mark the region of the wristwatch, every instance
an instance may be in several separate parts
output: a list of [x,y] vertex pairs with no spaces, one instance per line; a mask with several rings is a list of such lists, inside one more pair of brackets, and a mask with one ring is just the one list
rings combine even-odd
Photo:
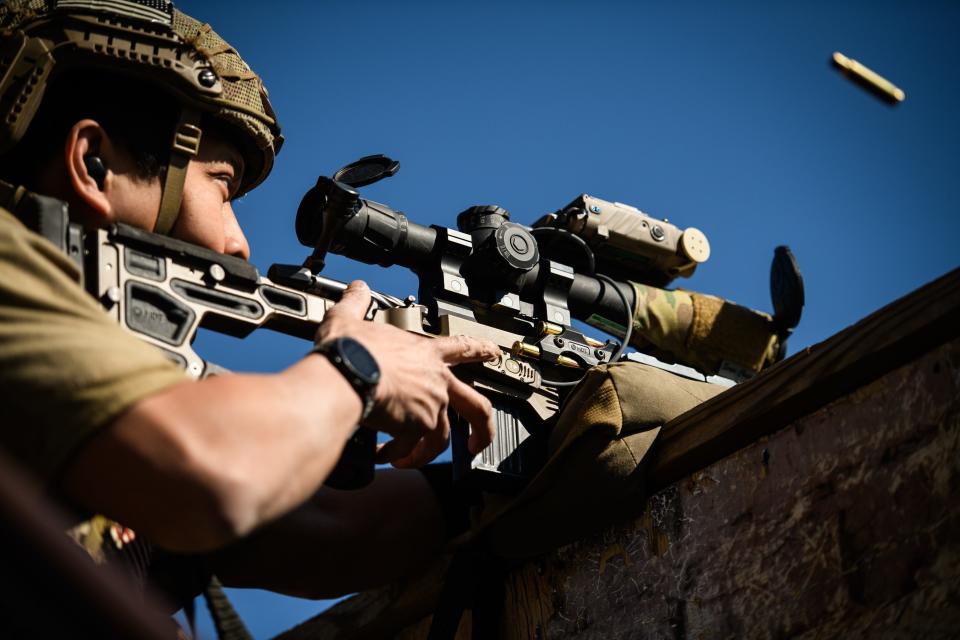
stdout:
[[380,380],[380,369],[375,359],[361,343],[351,337],[340,337],[317,345],[309,353],[318,353],[324,355],[348,381],[360,397],[363,403],[363,410],[361,421],[365,420],[373,409],[377,386]]

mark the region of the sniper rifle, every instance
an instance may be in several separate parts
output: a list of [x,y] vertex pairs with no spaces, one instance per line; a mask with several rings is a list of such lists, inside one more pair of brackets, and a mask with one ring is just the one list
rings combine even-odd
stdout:
[[[466,335],[494,341],[505,353],[498,361],[459,366],[456,375],[490,398],[495,413],[496,441],[476,457],[466,447],[469,424],[458,416],[451,416],[455,478],[462,484],[505,493],[517,490],[543,464],[546,433],[567,392],[590,366],[619,360],[631,338],[635,292],[628,279],[663,287],[678,276],[689,276],[710,254],[706,237],[696,229],[679,229],[628,206],[583,195],[558,212],[545,216],[530,227],[511,222],[508,211],[496,206],[473,206],[457,216],[457,229],[419,225],[391,207],[362,198],[357,189],[397,173],[399,163],[380,155],[363,158],[328,177],[322,175],[301,201],[295,225],[299,241],[314,250],[303,266],[274,264],[264,278],[252,263],[120,223],[87,233],[70,220],[63,202],[31,194],[23,206],[33,208],[38,230],[71,257],[82,270],[87,289],[122,327],[159,348],[195,378],[224,372],[195,353],[192,343],[200,327],[241,338],[262,327],[311,341],[327,310],[340,298],[346,284],[320,275],[329,252],[370,264],[407,266],[419,277],[419,301],[375,293],[367,318],[427,336]],[[339,488],[361,487],[372,479],[375,432],[359,427],[327,484]],[[784,335],[796,325],[802,306],[802,282],[790,252],[777,251],[772,275],[781,274],[772,287]],[[622,343],[595,340],[572,325],[578,319],[616,335]],[[682,364],[684,354],[672,354]]]

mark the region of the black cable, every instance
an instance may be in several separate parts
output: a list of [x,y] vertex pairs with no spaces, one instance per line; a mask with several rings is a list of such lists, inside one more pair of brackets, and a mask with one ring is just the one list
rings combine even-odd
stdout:
[[[613,288],[623,304],[626,313],[625,334],[622,342],[619,348],[609,362],[615,362],[619,359],[627,347],[632,336],[633,326],[633,313],[624,293],[620,289],[616,281],[609,277],[601,274],[596,274],[595,277]],[[555,381],[542,378],[542,383],[559,388],[567,388],[575,386],[582,380],[584,376],[572,381]]]
[[622,302],[626,315],[625,330],[625,334],[620,347],[611,360],[614,361],[620,358],[627,347],[632,336],[633,328],[633,311],[630,306],[625,295],[620,289],[617,282],[608,276],[600,274],[594,276],[612,287]]
[[533,236],[542,235],[559,235],[564,238],[572,240],[576,244],[583,250],[587,260],[588,269],[584,274],[592,276],[595,272],[595,259],[593,251],[585,241],[579,236],[566,229],[551,227],[535,227],[530,230]]

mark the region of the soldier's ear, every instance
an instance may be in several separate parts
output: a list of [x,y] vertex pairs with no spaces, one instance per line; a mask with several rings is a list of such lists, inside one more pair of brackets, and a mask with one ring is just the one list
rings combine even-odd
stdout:
[[65,142],[64,150],[69,183],[74,195],[73,201],[81,206],[100,224],[112,222],[115,216],[115,212],[108,195],[112,182],[113,175],[110,170],[111,145],[107,133],[99,123],[89,118],[76,122],[69,132]]

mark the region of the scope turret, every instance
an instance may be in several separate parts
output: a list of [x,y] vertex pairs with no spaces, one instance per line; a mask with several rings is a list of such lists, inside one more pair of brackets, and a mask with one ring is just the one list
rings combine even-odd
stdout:
[[509,222],[509,212],[501,207],[490,205],[482,205],[468,208],[457,216],[457,226],[461,232],[470,234],[474,251],[465,265],[467,275],[474,281],[491,280],[488,284],[494,287],[504,287],[516,292],[522,284],[523,276],[538,264],[540,256],[536,240],[524,226]]

